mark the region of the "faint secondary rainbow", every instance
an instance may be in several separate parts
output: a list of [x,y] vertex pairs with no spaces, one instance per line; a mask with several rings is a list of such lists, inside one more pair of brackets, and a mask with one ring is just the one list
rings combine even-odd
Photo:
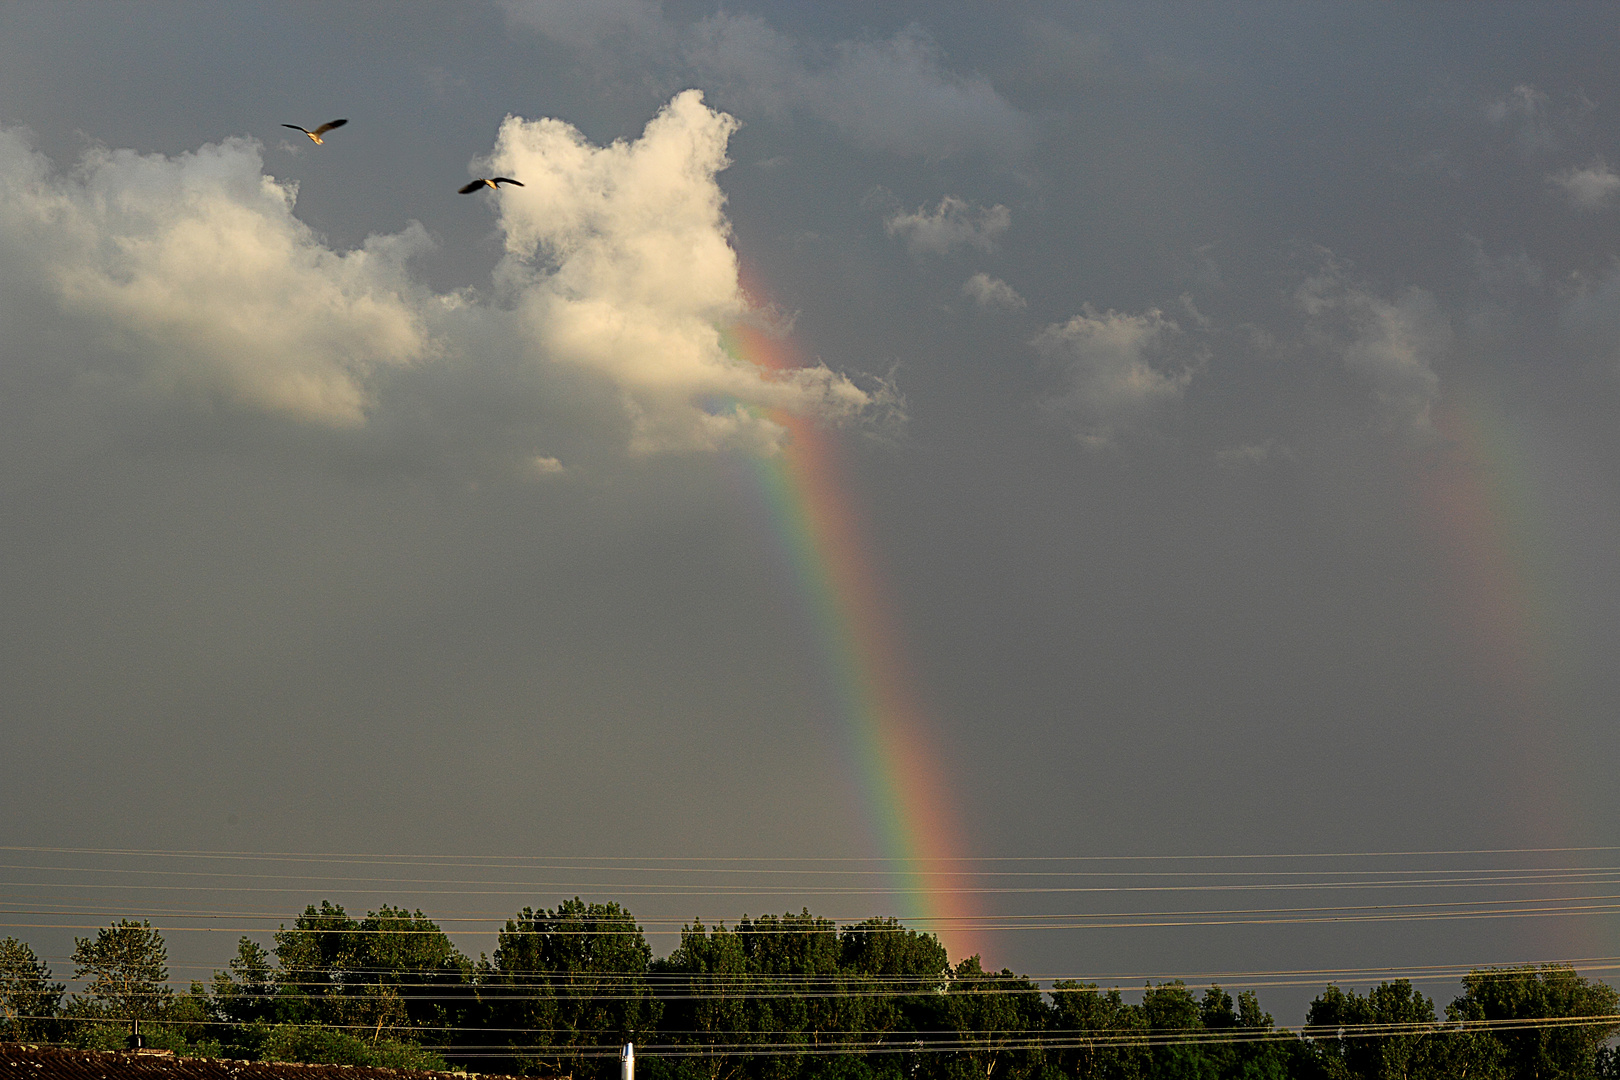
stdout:
[[[788,438],[780,454],[752,459],[751,467],[810,625],[828,703],[844,726],[851,758],[877,845],[891,867],[900,908],[893,913],[912,926],[936,933],[954,959],[981,951],[964,890],[959,834],[942,772],[904,655],[901,634],[847,491],[835,443],[814,422],[780,412],[770,418],[787,429]],[[727,332],[726,344],[733,356],[774,372],[798,366],[788,344],[745,325]]]
[[[1481,681],[1492,687],[1515,734],[1519,782],[1500,794],[1525,831],[1522,843],[1545,845],[1599,843],[1583,825],[1581,808],[1572,802],[1568,772],[1578,766],[1570,742],[1568,689],[1580,678],[1579,641],[1556,547],[1557,519],[1544,497],[1533,434],[1480,393],[1464,388],[1436,407],[1433,420],[1443,443],[1419,468],[1416,488],[1422,521],[1446,562],[1447,607],[1454,617],[1453,632],[1472,652]],[[1567,955],[1590,955],[1603,950],[1602,936],[1584,919],[1560,927]]]
[[1431,533],[1448,557],[1459,617],[1458,634],[1473,640],[1490,678],[1503,688],[1523,691],[1544,685],[1552,676],[1558,606],[1553,601],[1550,569],[1545,562],[1546,543],[1537,535],[1538,515],[1532,505],[1524,451],[1504,420],[1476,397],[1442,403],[1435,411],[1434,422],[1446,445],[1422,471],[1419,489]]

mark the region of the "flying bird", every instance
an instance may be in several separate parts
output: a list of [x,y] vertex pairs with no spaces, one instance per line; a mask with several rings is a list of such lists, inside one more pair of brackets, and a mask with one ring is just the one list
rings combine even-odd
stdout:
[[281,126],[298,130],[304,133],[317,145],[322,145],[324,141],[321,136],[329,131],[347,124],[347,119],[337,119],[321,125],[312,131],[295,124],[282,124]]
[[521,187],[525,185],[518,181],[507,177],[495,177],[491,178],[481,178],[468,183],[457,192],[465,195],[486,186],[491,189],[498,190],[498,185],[504,183]]

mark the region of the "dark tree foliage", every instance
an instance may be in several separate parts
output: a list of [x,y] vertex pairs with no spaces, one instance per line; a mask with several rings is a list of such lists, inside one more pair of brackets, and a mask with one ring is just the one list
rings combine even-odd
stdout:
[[1414,989],[1406,979],[1382,983],[1363,997],[1331,985],[1312,1004],[1307,1015],[1307,1032],[1319,1065],[1327,1077],[1378,1080],[1403,1078],[1465,1078],[1469,1080],[1505,1080],[1510,1074],[1505,1063],[1505,1048],[1488,1032],[1437,1020],[1432,1001]]
[[[952,975],[945,947],[933,935],[908,929],[892,918],[873,918],[844,929],[840,941],[841,965],[846,983],[860,993],[844,1004],[852,1030],[868,1031],[876,1044],[892,1046],[918,1042],[916,1033]],[[867,1057],[876,1071],[898,1075],[916,1075],[923,1069],[915,1054],[908,1060],[894,1054]]]
[[75,978],[89,983],[84,996],[74,998],[69,1011],[79,1017],[121,1021],[161,1020],[171,1005],[174,990],[168,985],[167,952],[163,936],[146,921],[121,920],[99,931],[94,939],[76,938],[72,958]]
[[442,930],[419,910],[413,912],[385,905],[361,920],[350,955],[345,980],[346,988],[379,1001],[397,1002],[396,1009],[403,1011],[403,1023],[396,1028],[396,1038],[446,1040],[460,1012],[473,1003],[472,983],[473,963],[455,948]]
[[[1447,1008],[1448,1019],[1486,1027],[1477,1037],[1499,1044],[1506,1077],[1541,1080],[1558,1080],[1594,1077],[1606,1042],[1619,1031],[1620,997],[1612,987],[1586,980],[1567,966],[1549,964],[1471,972],[1463,981],[1466,991]],[[1597,1023],[1538,1024],[1526,1022],[1550,1018],[1597,1018]]]
[[440,1055],[408,1042],[366,1039],[344,1031],[315,1026],[284,1024],[269,1030],[256,1056],[261,1060],[346,1065],[357,1065],[398,1069],[443,1070],[448,1066]]
[[[741,937],[721,924],[711,931],[699,919],[682,929],[680,946],[667,958],[653,964],[651,969],[663,1006],[662,1036],[670,1041],[711,1048],[754,1041],[750,1020],[752,977],[747,952]],[[678,1069],[683,1078],[729,1080],[741,1076],[747,1059],[715,1050],[704,1056],[684,1059]]]
[[[919,1034],[942,1022],[938,1003],[951,977],[945,952],[934,937],[907,929],[893,919],[870,919],[840,931],[832,921],[804,912],[742,920],[735,929],[706,927],[699,920],[683,929],[681,944],[669,957],[652,965],[653,977],[665,1006],[660,1038],[714,1050],[701,1057],[684,1059],[674,1070],[681,1076],[698,1080],[867,1077],[920,1075]],[[823,1054],[829,1043],[846,1044],[855,1038],[867,1051],[859,1057]],[[777,1047],[780,1053],[743,1055],[718,1049],[726,1046]]]
[[1052,1058],[1063,1074],[1081,1080],[1133,1080],[1146,1075],[1149,1061],[1146,1018],[1141,1010],[1125,1003],[1118,988],[1103,992],[1096,984],[1061,979],[1051,990],[1052,1014],[1049,1024],[1054,1046]]
[[214,973],[213,982],[213,997],[215,1009],[224,1020],[237,1024],[265,1023],[275,1018],[279,985],[276,971],[272,966],[270,953],[246,936],[239,939],[237,956],[229,962],[227,971]]
[[1272,1015],[1263,1011],[1253,991],[1242,991],[1235,1000],[1227,992],[1213,985],[1205,991],[1199,1007],[1199,1020],[1204,1033],[1203,1056],[1209,1068],[1219,1077],[1241,1077],[1245,1080],[1279,1080],[1300,1074],[1303,1062],[1303,1047],[1292,1037],[1275,1035]]
[[292,929],[283,927],[274,934],[274,952],[278,965],[276,1018],[287,1022],[309,1024],[343,1024],[348,1017],[340,1002],[349,957],[359,926],[342,907],[323,900],[318,908],[310,904],[296,920]]
[[1440,1058],[1445,1034],[1438,1023],[1432,1001],[1414,989],[1408,980],[1381,983],[1364,996],[1331,985],[1311,1004],[1307,1016],[1309,1032],[1332,1075],[1364,1078],[1368,1080],[1409,1076],[1432,1067]]
[[1144,989],[1141,1009],[1153,1042],[1150,1052],[1150,1071],[1152,1075],[1176,1079],[1212,1077],[1217,1075],[1205,1060],[1202,1046],[1194,1041],[1201,1032],[1199,1001],[1181,980],[1156,985],[1148,984]]
[[807,1060],[805,1053],[793,1053],[788,1047],[813,1048],[826,1041],[826,1033],[859,1028],[860,1022],[850,1010],[838,1008],[848,997],[840,975],[840,947],[836,924],[805,911],[798,915],[746,917],[736,926],[753,986],[762,995],[754,999],[748,1012],[750,1026],[759,1039],[784,1047],[782,1053],[767,1060],[758,1073],[768,1080],[782,1080],[799,1075]]
[[655,961],[641,928],[620,905],[574,899],[549,910],[524,909],[501,930],[493,957],[472,965],[424,913],[386,905],[358,920],[324,900],[275,933],[273,952],[245,937],[225,970],[177,995],[168,985],[165,941],[149,924],[123,920],[75,944],[75,976],[89,985],[62,1010],[62,987],[28,946],[10,937],[0,942],[0,1038],[60,1039],[85,1047],[122,1048],[136,1019],[149,1045],[185,1054],[410,1068],[447,1067],[607,1080],[617,1074],[616,1046],[636,1042],[641,1080],[1528,1080],[1620,1080],[1620,1054],[1605,1043],[1620,1031],[1620,993],[1559,965],[1474,971],[1441,1019],[1431,1000],[1400,979],[1361,993],[1329,986],[1310,1004],[1304,1038],[1277,1029],[1253,992],[1149,983],[1133,1005],[1115,988],[1061,980],[1048,991],[1009,970],[987,971],[975,955],[952,966],[937,938],[884,918],[843,926],[807,911],[743,919],[733,928],[692,923],[668,958]]
[[242,1020],[304,1026],[317,1024],[372,1043],[444,1042],[470,1013],[475,1001],[472,963],[455,949],[441,929],[421,912],[385,906],[356,921],[342,907],[323,900],[319,908],[310,905],[290,929],[284,927],[275,933],[275,995],[266,1001],[266,955],[244,938],[227,981],[216,976],[216,988],[227,991],[219,1008],[235,1010]]
[[652,952],[632,914],[615,903],[588,903],[576,898],[549,910],[524,909],[500,931],[494,957],[479,973],[480,996],[491,1028],[500,1030],[498,1042],[513,1051],[512,1065],[523,1068],[578,1075],[617,1075],[618,1064],[610,1058],[582,1058],[580,1048],[643,1041],[658,1021],[659,1007],[646,981]]
[[148,1026],[151,1032],[150,1045],[178,1051],[186,1051],[211,1056],[218,1056],[223,1052],[224,1044],[221,1040],[222,1028],[216,1021],[217,1012],[207,986],[194,979],[186,993],[174,997],[166,1014],[160,1023]]
[[945,994],[932,999],[935,1030],[951,1033],[963,1049],[934,1057],[933,1074],[953,1080],[971,1080],[975,1078],[1017,1080],[1037,1076],[1045,1060],[1044,1050],[1016,1045],[1044,1032],[1048,1016],[1039,987],[1007,970],[986,973],[977,954],[962,961],[951,970]]
[[0,1041],[24,1041],[46,1037],[54,1032],[64,988],[62,984],[51,981],[52,973],[27,944],[9,936],[0,941]]
[[1179,980],[1145,987],[1140,1009],[1150,1044],[1143,1076],[1208,1080],[1272,1080],[1315,1077],[1322,1073],[1308,1046],[1295,1037],[1274,1031],[1272,1017],[1262,1010],[1253,992],[1241,992],[1236,1000],[1218,986],[1208,987],[1200,998]]

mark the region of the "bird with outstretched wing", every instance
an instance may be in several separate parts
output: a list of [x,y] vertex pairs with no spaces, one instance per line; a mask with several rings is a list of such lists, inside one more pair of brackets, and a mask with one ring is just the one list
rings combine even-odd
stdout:
[[506,177],[494,177],[490,178],[480,178],[469,183],[457,191],[461,194],[471,193],[483,187],[498,190],[498,185],[504,183],[520,187],[526,186],[519,181]]
[[324,141],[322,137],[327,132],[347,124],[348,119],[337,119],[321,125],[312,131],[295,124],[282,124],[281,126],[301,131],[305,134],[317,145],[322,145]]

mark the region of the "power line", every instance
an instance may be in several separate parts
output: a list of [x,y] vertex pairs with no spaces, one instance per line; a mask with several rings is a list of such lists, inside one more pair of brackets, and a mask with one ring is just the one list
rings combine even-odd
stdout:
[[[992,870],[976,871],[906,870],[907,877],[935,876],[1000,878],[1015,877],[1066,878],[1105,878],[1296,877],[1320,874],[1318,870]],[[0,869],[115,874],[321,881],[371,881],[387,883],[449,883],[509,885],[527,882],[470,880],[447,878],[338,877],[304,874],[255,874],[209,870],[176,870],[148,867],[63,866],[32,863],[0,863]],[[825,877],[891,876],[888,870],[810,868],[804,869],[616,866],[612,865],[533,865],[491,866],[479,864],[433,864],[429,867],[587,871],[679,875],[815,875]],[[1506,867],[1425,867],[1405,869],[1385,868],[1362,870],[1344,869],[1333,871],[1341,875],[1436,874],[1456,876],[1518,874],[1529,876],[1618,873],[1620,866]],[[424,865],[404,862],[363,862],[358,865]],[[251,860],[306,863],[317,860]]]
[[[1079,1049],[1147,1049],[1177,1045],[1217,1045],[1291,1042],[1297,1040],[1334,1041],[1566,1028],[1620,1028],[1620,1014],[1331,1025],[1275,1025],[1269,1028],[1087,1029],[1048,1029],[1043,1032],[1000,1032],[978,1030],[858,1032],[834,1030],[805,1033],[818,1041],[638,1043],[638,1053],[664,1057],[723,1056],[790,1056],[840,1054],[917,1054]],[[586,1058],[618,1056],[622,1042],[607,1044],[535,1044],[464,1046],[453,1044],[412,1044],[423,1050],[454,1053],[459,1057],[561,1056]],[[531,1032],[538,1030],[438,1026],[405,1029],[384,1026],[392,1034],[506,1031]],[[294,1030],[377,1030],[374,1024],[288,1024]],[[190,1023],[194,1026],[245,1027],[245,1021],[214,1020]],[[820,1035],[836,1036],[874,1033],[883,1037],[871,1039],[818,1039]],[[110,1016],[89,1018],[91,1022],[126,1024],[132,1017]],[[41,1020],[53,1017],[26,1016],[18,1019]],[[186,1026],[186,1022],[169,1022],[169,1026]],[[727,1035],[748,1034],[728,1030]]]
[[[599,864],[612,861],[720,863],[824,863],[984,862],[1175,861],[1346,858],[1385,858],[1508,854],[1540,854],[1620,851],[1620,845],[1535,847],[1388,850],[1323,852],[1003,856],[900,856],[888,857],[844,856],[711,856],[685,855],[565,856],[572,861]],[[433,854],[314,852],[260,852],[218,849],[158,849],[0,845],[0,851],[127,856],[152,856],[270,860],[394,860],[417,861],[500,859],[517,863],[556,858],[552,856]]]
[[[1234,914],[1221,917],[1177,917],[1175,913],[1140,915],[1079,916],[1042,922],[1003,920],[995,917],[955,918],[948,920],[910,919],[906,922],[957,930],[1024,931],[1201,928],[1244,926],[1281,926],[1495,920],[1518,918],[1593,917],[1620,912],[1620,903],[1568,904],[1561,907],[1459,908],[1448,910],[1354,910],[1314,914]],[[580,937],[637,935],[645,936],[674,935],[683,931],[620,927],[583,927],[551,931]],[[442,930],[379,930],[343,927],[315,927],[287,933],[352,935],[441,936]],[[242,934],[269,932],[264,926],[201,926],[197,927],[153,926],[167,933]],[[102,924],[58,922],[0,922],[1,929],[105,930]],[[724,931],[747,936],[804,933],[834,934],[841,931],[770,927]],[[508,932],[498,929],[456,931],[461,936],[497,936]],[[881,927],[862,932],[883,933],[914,932],[915,926],[901,925],[890,928]],[[1521,905],[1540,901],[1519,901]]]
[[[1398,879],[1371,881],[1240,882],[1229,884],[1054,886],[1026,887],[957,887],[928,891],[931,896],[979,896],[1082,895],[1221,892],[1332,891],[1511,888],[1552,884],[1597,886],[1620,884],[1620,874],[1606,869],[1589,876],[1510,874],[1488,879]],[[448,895],[528,897],[540,892],[610,894],[628,898],[713,897],[796,899],[826,897],[913,895],[916,891],[899,886],[866,888],[819,886],[783,888],[659,884],[655,886],[605,882],[460,882],[425,879],[387,879],[333,878],[320,880],[327,884],[370,885],[463,885],[459,888],[411,888],[412,896]],[[7,888],[77,888],[85,891],[255,893],[310,893],[310,886],[65,882],[11,882],[5,882]],[[467,888],[474,885],[505,885],[509,888]],[[263,880],[288,880],[265,875]],[[257,879],[261,875],[241,875]]]
[[[896,918],[891,927],[886,916],[838,916],[809,913],[815,925],[782,923],[782,918],[801,919],[804,913],[745,915],[734,921],[739,928],[746,919],[751,929],[726,928],[729,933],[822,933],[906,931],[912,922],[943,923],[994,921],[1011,923],[1043,920],[1174,917],[1410,910],[1421,910],[1456,906],[1456,902],[1433,901],[1370,905],[1328,905],[1244,908],[1180,909],[1137,911],[1006,913]],[[694,919],[639,918],[632,915],[552,914],[540,909],[528,919],[519,918],[520,913],[492,913],[462,916],[421,916],[435,924],[501,922],[498,933],[507,933],[505,923],[515,923],[516,933],[528,933],[535,924],[588,923],[609,925],[603,932],[621,932],[635,927],[660,926],[695,927]],[[284,923],[308,917],[328,918],[319,911],[254,912],[225,909],[126,908],[117,910],[62,910],[62,905],[39,905],[52,910],[0,909],[0,915],[73,915],[108,918],[259,919]],[[1593,894],[1469,901],[1475,907],[1527,904],[1573,903],[1579,901],[1620,900],[1620,894]],[[355,925],[342,931],[387,934],[438,933],[437,929],[409,930],[390,927],[367,930]],[[696,917],[708,929],[717,929],[726,918]],[[300,930],[295,926],[291,932],[337,932],[333,927],[319,926]],[[401,916],[367,913],[366,918],[396,919]],[[415,919],[415,912],[409,912],[402,918]],[[0,899],[0,904],[21,902]],[[760,929],[762,920],[770,924]]]
[[[265,993],[240,988],[237,995],[252,1000],[291,1002],[361,1001],[372,991],[385,991],[411,1001],[572,1001],[791,1000],[806,998],[932,998],[942,993],[972,997],[1043,994],[1107,993],[1096,983],[1140,982],[1205,981],[1238,989],[1322,984],[1323,979],[1350,984],[1395,981],[1433,982],[1486,974],[1498,981],[1535,981],[1551,970],[1620,971],[1620,957],[1521,964],[1499,964],[1418,968],[1321,969],[1290,972],[1092,973],[1064,976],[1022,976],[994,973],[961,977],[942,972],[929,975],[802,974],[769,972],[504,972],[474,977],[454,969],[403,970],[383,968],[351,968],[334,971],[332,977],[308,981],[276,976]],[[154,989],[124,996],[162,999],[186,984],[172,979]],[[1061,980],[1075,980],[1094,985],[1061,989],[1052,984]],[[288,993],[289,988],[320,988],[320,993]],[[457,974],[467,981],[444,981]]]

